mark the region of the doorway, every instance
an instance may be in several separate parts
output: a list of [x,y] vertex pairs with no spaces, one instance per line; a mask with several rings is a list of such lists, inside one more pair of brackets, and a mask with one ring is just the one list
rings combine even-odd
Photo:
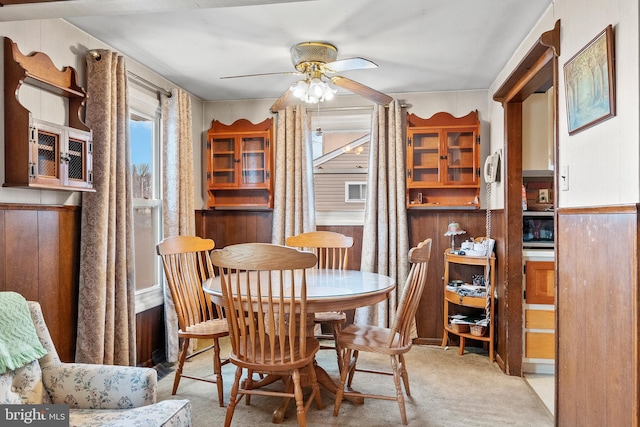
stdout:
[[[505,290],[498,303],[500,312],[509,314],[506,324],[506,334],[510,337],[506,345],[505,369],[510,375],[523,376],[524,333],[523,286],[523,246],[522,223],[523,146],[522,141],[523,117],[523,102],[534,93],[545,92],[558,86],[558,57],[560,53],[560,22],[558,19],[553,29],[542,34],[538,41],[529,51],[500,88],[494,94],[493,99],[501,103],[504,109],[505,137],[504,155],[505,169],[504,179],[505,197],[504,254],[505,258],[503,275]],[[558,96],[557,90],[553,90],[553,112],[552,116],[554,163],[554,171],[557,171]],[[557,188],[557,173],[553,173],[553,188]],[[557,267],[554,271],[554,289],[557,288]],[[553,193],[553,206],[557,206],[557,194]],[[554,347],[558,346],[554,340]]]

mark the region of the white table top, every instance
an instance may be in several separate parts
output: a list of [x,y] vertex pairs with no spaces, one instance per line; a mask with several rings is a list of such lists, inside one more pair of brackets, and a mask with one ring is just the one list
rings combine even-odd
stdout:
[[[395,287],[395,281],[390,277],[375,273],[352,270],[307,269],[307,308],[308,312],[341,311],[371,305],[386,299],[388,295]],[[206,280],[203,285],[204,291],[209,294],[216,303],[221,304],[220,277]]]

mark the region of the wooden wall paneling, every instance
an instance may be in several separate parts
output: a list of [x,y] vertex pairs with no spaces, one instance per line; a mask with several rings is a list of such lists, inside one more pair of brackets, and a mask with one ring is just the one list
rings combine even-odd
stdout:
[[165,352],[164,306],[158,306],[137,314],[136,317],[136,360],[138,366],[152,367],[166,359]]
[[557,261],[558,265],[557,322],[557,335],[556,418],[558,425],[600,426],[605,425],[638,425],[638,245],[638,207],[622,207],[563,209],[558,210]]
[[[428,344],[439,345],[442,340],[443,293],[444,251],[450,247],[451,238],[443,236],[450,222],[458,222],[468,233],[456,237],[456,245],[469,238],[486,235],[486,210],[418,210],[408,211],[409,241],[410,246],[414,246],[429,236],[433,239],[432,254],[426,287],[417,314],[418,344]],[[196,234],[201,237],[212,238],[216,243],[217,249],[227,245],[246,242],[271,242],[272,211],[213,210],[198,210],[196,214]],[[317,230],[335,231],[354,237],[354,247],[350,255],[349,268],[360,269],[363,226],[318,226]],[[504,211],[493,211],[493,227],[492,237],[496,239],[497,265],[496,281],[499,294],[502,281],[501,271],[504,267],[504,262],[500,258],[500,250],[504,238],[498,234],[504,229]],[[498,307],[496,306],[497,322],[501,321]],[[498,327],[496,336],[500,332]]]
[[77,330],[77,320],[80,264],[80,237],[81,209],[77,207],[70,207],[59,214],[59,224],[60,232],[58,260],[59,264],[59,281],[61,285],[58,294],[59,307],[64,307],[64,316],[59,319],[61,326],[58,336],[59,340],[57,344],[61,347],[60,356],[63,361],[72,362],[75,358],[75,353]]
[[237,210],[200,210],[196,212],[196,234],[201,237],[206,238],[210,238],[214,240],[216,248],[221,248],[225,246],[239,243],[254,242],[271,242],[272,218],[272,211],[268,210],[251,211]]
[[38,277],[38,292],[37,299],[41,305],[44,317],[53,340],[57,345],[60,341],[61,328],[66,324],[62,319],[65,315],[66,304],[58,299],[61,286],[59,274],[59,242],[60,238],[59,221],[59,211],[35,211],[38,221],[32,224],[37,232],[37,255],[36,262]]
[[[496,362],[501,369],[506,372],[505,360],[509,341],[507,338],[507,326],[509,322],[508,316],[509,312],[503,309],[504,305],[505,281],[506,263],[507,263],[504,231],[506,228],[506,210],[496,210],[492,212],[492,232],[491,236],[496,240],[495,246],[496,266],[495,285],[496,302],[494,306],[496,326],[495,327],[495,352]],[[519,283],[522,287],[522,276]]]
[[71,206],[57,206],[2,204],[0,208],[0,265],[4,266],[0,274],[0,290],[18,292],[29,300],[39,301],[42,307],[44,316],[61,360],[69,362],[74,360],[76,334],[79,257],[80,208]]
[[446,249],[451,247],[451,238],[444,235],[450,222],[458,222],[467,233],[456,237],[456,247],[460,246],[461,242],[470,238],[484,236],[486,232],[486,211],[482,210],[415,210],[408,211],[409,243],[411,248],[428,237],[433,238],[433,243],[427,281],[416,316],[416,325],[420,344],[432,344],[437,345],[442,342],[443,330],[443,293],[444,253]]
[[28,300],[39,301],[39,292],[38,259],[38,212],[34,210],[6,210],[5,214],[6,262],[6,290],[18,292]]
[[6,291],[6,282],[7,262],[8,262],[5,251],[6,244],[5,235],[5,218],[4,211],[0,209],[0,291]]

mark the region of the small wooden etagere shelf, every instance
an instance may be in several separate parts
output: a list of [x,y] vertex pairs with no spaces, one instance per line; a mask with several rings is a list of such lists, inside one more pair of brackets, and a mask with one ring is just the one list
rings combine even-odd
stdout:
[[[452,252],[449,248],[445,252],[444,289],[444,313],[443,311],[444,325],[442,347],[447,347],[450,333],[458,336],[460,341],[459,350],[459,355],[464,355],[465,340],[470,339],[488,343],[489,357],[491,363],[495,360],[494,351],[494,341],[495,318],[493,289],[495,285],[495,257],[493,254],[489,257],[485,256],[478,256],[458,255]],[[457,293],[447,289],[447,285],[450,281],[451,266],[456,264],[467,266],[471,266],[470,269],[476,268],[486,276],[489,268],[489,285],[487,288],[487,297],[462,296]],[[487,304],[488,299],[490,312],[488,330],[483,336],[474,335],[469,332],[462,332],[454,330],[449,323],[449,319],[450,305],[469,308],[476,311],[484,311]]]

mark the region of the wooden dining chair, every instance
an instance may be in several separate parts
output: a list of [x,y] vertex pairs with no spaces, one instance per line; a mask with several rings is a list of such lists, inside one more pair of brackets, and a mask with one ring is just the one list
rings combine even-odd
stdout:
[[[211,258],[214,265],[220,268],[220,282],[231,339],[232,352],[229,359],[237,368],[225,420],[225,427],[230,426],[236,406],[245,395],[248,405],[250,395],[282,396],[288,399],[295,398],[298,425],[306,426],[306,413],[314,399],[318,408],[322,408],[320,392],[313,364],[315,355],[319,348],[318,340],[307,334],[307,312],[306,269],[314,266],[318,260],[314,254],[283,246],[264,243],[246,243],[226,247],[212,253]],[[252,376],[253,372],[282,375],[286,385],[284,391],[254,387]],[[305,403],[300,375],[302,368],[310,377],[312,391]],[[240,383],[244,368],[250,374]]]
[[[342,367],[340,371],[340,384],[337,390],[333,416],[337,416],[344,396],[347,395],[388,400],[396,400],[400,409],[402,423],[406,425],[407,421],[404,399],[400,378],[402,378],[406,395],[410,395],[409,381],[404,356],[412,347],[411,329],[426,281],[432,243],[432,239],[427,239],[409,251],[409,259],[411,266],[398,306],[392,328],[386,328],[367,325],[350,325],[344,328],[339,335],[338,340],[342,353]],[[353,378],[356,371],[394,376],[396,396],[376,394],[370,394],[345,391],[345,384],[350,391]],[[358,370],[356,366],[359,352],[366,352],[390,356],[391,372],[375,370]]]
[[[336,232],[326,231],[313,231],[286,238],[286,245],[302,249],[309,250],[315,253],[318,259],[317,268],[338,269],[342,270],[347,269],[349,250],[353,245],[353,238]],[[330,339],[334,340],[334,346],[327,346],[321,345],[321,349],[335,349],[338,361],[338,365],[340,368],[340,350],[336,338],[346,320],[346,314],[343,312],[323,312],[319,313],[315,313],[314,322],[331,330],[331,335],[322,333],[316,334],[316,338],[325,340]]]
[[[221,307],[213,304],[209,296],[203,292],[202,283],[208,278],[213,277],[214,273],[210,258],[210,251],[215,247],[214,240],[191,236],[176,236],[166,238],[156,246],[157,252],[162,260],[168,286],[170,290],[177,316],[179,328],[178,337],[182,340],[177,370],[175,376],[172,395],[175,395],[182,377],[217,384],[219,406],[224,407],[223,381],[221,367],[229,362],[228,358],[221,360],[219,339],[229,335],[228,326]],[[213,378],[188,375],[183,372],[185,360],[213,348],[213,362],[214,374]],[[191,339],[213,340],[212,345],[189,355],[189,345]]]

